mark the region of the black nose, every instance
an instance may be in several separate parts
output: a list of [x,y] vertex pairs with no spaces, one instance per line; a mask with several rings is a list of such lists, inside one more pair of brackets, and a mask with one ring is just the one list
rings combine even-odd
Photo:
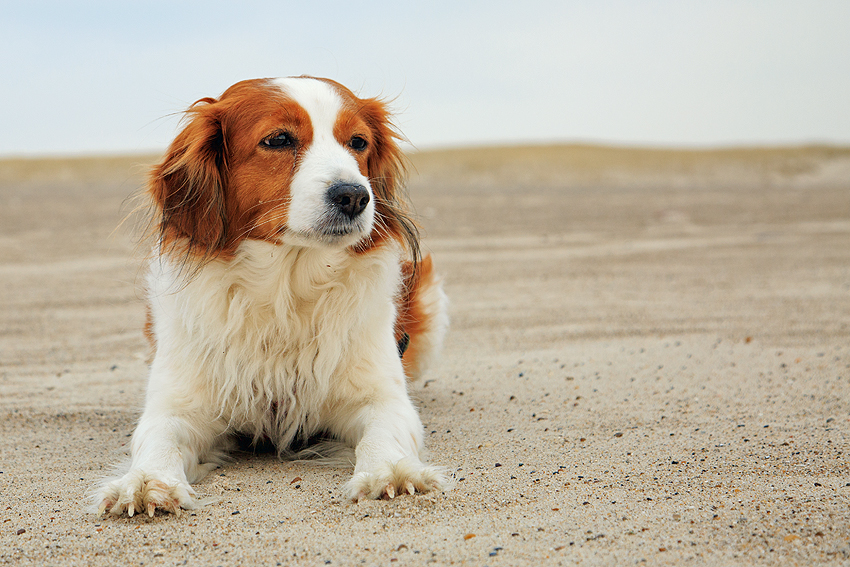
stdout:
[[369,202],[370,198],[369,193],[366,188],[361,185],[338,183],[331,186],[327,192],[327,199],[331,203],[340,211],[351,219],[357,216],[365,209]]

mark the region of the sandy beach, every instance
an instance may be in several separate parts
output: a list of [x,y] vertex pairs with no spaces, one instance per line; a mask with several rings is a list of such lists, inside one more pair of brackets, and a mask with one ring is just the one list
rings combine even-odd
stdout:
[[570,145],[433,151],[413,154],[410,194],[451,301],[452,326],[440,362],[410,390],[420,408],[432,462],[447,467],[457,482],[450,492],[353,503],[341,499],[341,487],[352,471],[281,461],[271,454],[244,452],[196,485],[200,494],[220,497],[221,502],[176,516],[101,518],[84,511],[89,490],[122,455],[142,405],[147,372],[139,223],[125,221],[154,156],[40,160],[0,160],[0,558],[0,564],[21,565],[662,565],[848,565],[850,556],[850,149],[823,147],[683,151]]

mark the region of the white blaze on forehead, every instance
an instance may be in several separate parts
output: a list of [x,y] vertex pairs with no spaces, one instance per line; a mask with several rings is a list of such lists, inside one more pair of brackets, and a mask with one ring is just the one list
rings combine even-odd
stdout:
[[274,81],[282,90],[308,113],[312,124],[314,140],[324,138],[329,135],[333,138],[333,131],[336,119],[342,106],[342,100],[338,93],[326,82],[314,79],[301,77],[281,78]]
[[349,148],[337,141],[334,135],[334,128],[340,112],[343,108],[343,101],[338,92],[328,83],[310,78],[278,78],[274,82],[286,95],[304,109],[310,118],[312,131],[312,140],[303,150],[299,147],[301,158],[290,186],[290,203],[286,225],[291,232],[302,235],[315,234],[331,213],[333,208],[326,196],[330,186],[336,183],[360,185],[366,188],[372,198],[357,220],[359,229],[353,232],[348,244],[352,244],[370,232],[374,217],[374,200],[368,179],[361,173],[357,161]]

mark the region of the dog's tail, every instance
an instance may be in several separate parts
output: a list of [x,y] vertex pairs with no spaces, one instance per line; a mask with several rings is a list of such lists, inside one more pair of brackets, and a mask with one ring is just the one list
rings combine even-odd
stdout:
[[403,266],[403,288],[399,299],[396,326],[396,338],[402,351],[402,360],[406,374],[411,381],[419,378],[431,364],[439,353],[449,325],[448,308],[448,299],[442,288],[442,278],[436,273],[431,256],[426,255],[415,270],[410,262]]

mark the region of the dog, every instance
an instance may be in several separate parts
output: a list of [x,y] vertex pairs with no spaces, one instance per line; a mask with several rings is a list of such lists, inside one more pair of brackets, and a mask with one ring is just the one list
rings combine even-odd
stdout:
[[303,77],[241,81],[216,98],[203,98],[188,108],[183,128],[149,177],[148,192],[153,204],[154,246],[146,269],[147,317],[145,332],[154,347],[144,409],[131,440],[129,461],[95,490],[93,508],[98,514],[175,513],[201,505],[191,485],[221,464],[237,435],[259,442],[273,442],[280,452],[322,434],[354,449],[354,473],[342,489],[349,500],[374,499],[446,489],[447,476],[442,468],[424,463],[423,426],[408,393],[408,380],[418,378],[439,351],[448,324],[447,300],[430,256],[421,257],[417,228],[403,194],[405,161],[387,105],[379,99],[362,98],[333,80]]

